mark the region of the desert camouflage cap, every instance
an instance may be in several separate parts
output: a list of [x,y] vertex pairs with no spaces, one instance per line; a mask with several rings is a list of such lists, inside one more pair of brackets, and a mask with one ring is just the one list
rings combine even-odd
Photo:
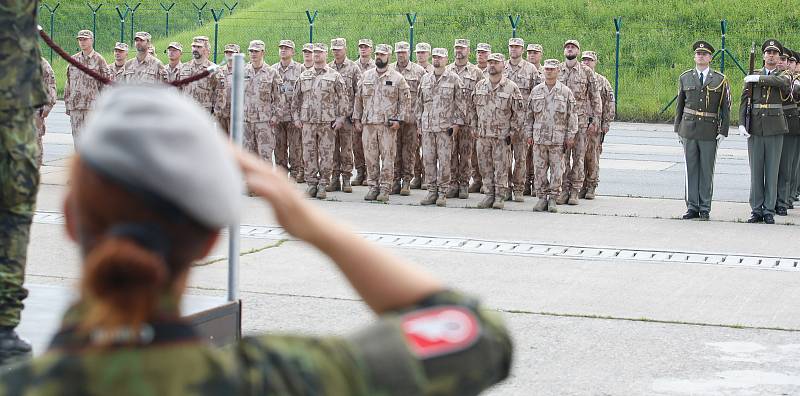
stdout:
[[346,48],[346,39],[344,38],[335,38],[331,40],[330,48],[333,50]]
[[593,51],[583,51],[582,55],[582,59],[590,59],[594,61],[597,61],[597,56],[595,52]]
[[253,40],[249,43],[248,47],[248,51],[252,50],[255,51],[264,51],[265,49],[265,43],[261,40]]
[[303,45],[302,50],[304,52],[313,52],[313,44],[311,43],[307,43]]
[[328,51],[328,47],[326,44],[322,43],[314,43],[313,47],[313,51],[316,52],[326,52]]
[[237,44],[229,43],[231,44],[226,44],[223,52],[230,52],[239,53],[240,51],[240,46]]
[[445,48],[434,48],[432,51],[432,56],[437,57],[448,57],[448,50]]
[[128,44],[119,42],[116,42],[114,49],[116,50],[127,51],[128,51]]
[[295,49],[295,45],[293,41],[291,40],[280,40],[279,45],[279,47],[288,47],[294,49]]
[[182,51],[182,45],[178,42],[171,42],[167,47],[167,49],[172,48]]
[[429,43],[421,42],[422,43],[418,43],[415,48],[415,52],[431,52],[431,46]]
[[208,46],[209,44],[209,38],[206,36],[195,36],[193,39],[192,45]]
[[136,32],[135,34],[135,38],[138,38],[144,40],[150,41],[152,38],[151,34],[147,32],[145,32],[141,31],[143,32]]
[[488,60],[489,61],[505,62],[505,58],[503,54],[499,53],[493,53],[489,55]]
[[521,38],[510,38],[508,41],[508,45],[511,46],[524,46],[524,40]]
[[565,42],[564,47],[568,46],[569,45],[573,45],[580,49],[580,45],[578,41],[574,39],[570,39]]
[[359,46],[363,45],[367,46],[371,48],[373,47],[373,42],[371,39],[363,38],[359,40],[358,45]]
[[543,52],[543,48],[542,45],[538,44],[528,44],[527,49],[527,51],[532,51]]
[[470,46],[470,41],[467,39],[456,39],[454,42],[454,47],[465,47],[469,48]]
[[392,48],[390,45],[386,44],[378,44],[375,50],[376,54],[391,54],[392,52]]
[[410,44],[407,42],[403,41],[395,43],[395,50],[394,48],[395,53],[402,52],[410,52]]
[[487,43],[478,43],[476,47],[476,51],[479,52],[491,52],[491,45]]
[[81,30],[77,33],[76,38],[88,38],[93,39],[94,37],[94,35],[92,31],[90,30]]
[[546,68],[556,68],[556,69],[560,67],[560,63],[561,62],[556,59],[548,59],[543,62],[543,67]]

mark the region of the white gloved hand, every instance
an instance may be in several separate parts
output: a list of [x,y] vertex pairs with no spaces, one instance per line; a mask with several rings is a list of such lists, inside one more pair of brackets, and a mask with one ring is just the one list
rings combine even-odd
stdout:
[[739,130],[739,134],[744,137],[749,139],[750,135],[744,125],[740,125],[738,128]]
[[760,81],[760,75],[749,75],[744,78],[744,82],[747,83],[756,83]]
[[717,142],[720,143],[725,140],[726,136],[721,134],[718,134],[716,137]]

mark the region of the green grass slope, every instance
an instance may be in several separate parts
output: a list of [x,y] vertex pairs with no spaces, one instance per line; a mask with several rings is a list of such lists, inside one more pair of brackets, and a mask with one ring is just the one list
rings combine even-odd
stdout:
[[[365,0],[311,1],[254,0],[222,19],[219,26],[219,52],[225,43],[236,42],[244,48],[250,39],[262,39],[271,47],[266,55],[269,62],[277,62],[277,41],[283,38],[293,39],[298,46],[308,41],[309,30],[305,9],[320,11],[314,25],[314,41],[328,42],[335,37],[348,38],[350,57],[355,59],[357,51],[355,44],[359,38],[368,37],[377,42],[392,43],[409,39],[409,26],[405,13],[417,13],[414,41],[451,48],[454,38],[470,38],[473,48],[477,42],[488,42],[498,52],[507,52],[506,43],[512,32],[508,14],[521,15],[516,36],[544,45],[546,58],[563,58],[562,45],[567,38],[579,39],[583,48],[597,51],[600,58],[598,70],[614,84],[615,17],[621,17],[621,35],[618,119],[630,121],[667,121],[674,114],[672,109],[659,113],[675,94],[677,77],[685,70],[693,67],[691,44],[698,39],[705,39],[719,49],[721,40],[720,20],[728,20],[727,46],[743,67],[747,68],[747,53],[752,41],[760,42],[767,38],[778,38],[788,46],[800,49],[800,10],[777,0],[764,0],[755,5],[733,0],[702,1],[666,0],[545,1],[541,0],[513,1],[494,0],[408,1]],[[203,34],[213,38],[213,22],[198,27],[195,22],[167,37],[157,36],[155,42],[160,57],[165,60],[162,50],[169,41],[180,41],[187,47],[194,35]],[[726,55],[725,74],[731,79],[736,113],[743,75]],[[164,25],[163,11],[149,23],[154,33]],[[105,42],[98,46],[109,61],[112,57]],[[191,2],[180,1],[178,6],[192,10]],[[118,17],[115,24],[107,29],[119,34]],[[209,7],[222,8],[222,2],[210,1]],[[211,13],[205,12],[206,21],[211,20]],[[720,70],[719,57],[713,67]],[[113,38],[104,38],[113,46]]]

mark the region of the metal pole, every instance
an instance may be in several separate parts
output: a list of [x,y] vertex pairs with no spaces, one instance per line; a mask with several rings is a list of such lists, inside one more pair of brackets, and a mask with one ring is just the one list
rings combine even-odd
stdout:
[[115,8],[120,18],[120,38],[119,42],[124,43],[125,23],[125,19],[127,16],[129,12],[129,7],[128,9],[127,5],[124,13],[120,11],[120,7],[119,6],[115,6]]
[[[224,8],[217,11],[212,8],[210,10],[214,19],[215,24],[214,25],[214,51],[213,62],[217,64],[218,44],[218,39],[219,21],[224,13]],[[219,14],[216,13],[219,12]]]
[[416,12],[412,14],[410,13],[406,13],[406,16],[410,26],[410,58],[412,62],[414,59],[415,54],[414,47],[414,27],[417,16]]
[[141,4],[141,2],[139,2],[136,6],[132,8],[127,5],[125,2],[125,6],[130,10],[131,22],[131,36],[130,34],[131,39],[131,43],[133,46],[134,42],[135,32],[135,13]]
[[229,10],[229,15],[232,15],[234,10],[238,5],[240,3],[236,2],[231,6],[228,5],[227,2],[223,1],[224,6]]
[[[55,7],[51,8],[49,5],[45,4],[41,5],[44,7],[50,12],[50,34],[49,32],[50,37],[54,37],[54,15],[56,11],[60,6],[60,2],[58,3],[57,3]],[[53,61],[53,50],[51,47],[49,56],[51,64]]]
[[92,31],[94,36],[97,37],[96,28],[97,28],[96,19],[97,11],[102,7],[103,3],[101,3],[96,7],[92,6],[88,1],[86,4],[88,8],[92,11],[92,15],[93,27]]
[[318,10],[314,10],[313,16],[311,15],[310,10],[306,10],[307,20],[308,18],[309,24],[309,42],[313,44],[313,36],[314,22],[318,14]]
[[726,42],[727,20],[723,19],[721,22],[721,30],[722,34],[721,41],[721,57],[720,72],[724,74],[725,68],[725,62]]
[[206,6],[207,6],[208,2],[206,2],[201,6],[197,6],[193,1],[192,4],[196,9],[198,13],[198,23],[201,27],[203,25],[202,14],[202,12]]
[[508,15],[509,20],[512,26],[512,38],[516,38],[517,29],[518,23],[519,25],[520,16],[518,13],[515,18],[511,15]]
[[[233,55],[233,68],[231,98],[232,98],[231,109],[231,139],[235,146],[241,147],[242,139],[244,108],[244,54],[239,53]],[[229,250],[228,255],[229,259],[228,278],[228,301],[234,301],[238,300],[239,267],[239,260],[240,248],[239,243],[240,233],[238,221],[230,225],[229,232]]]
[[172,2],[169,6],[169,7],[165,6],[164,3],[160,3],[161,8],[165,11],[166,15],[165,35],[169,37],[169,22],[170,10],[174,7],[175,3],[176,2]]
[[615,112],[619,103],[619,72],[620,66],[619,62],[620,56],[620,35],[621,21],[621,17],[615,17],[614,21],[616,32],[616,39],[615,62],[615,84],[614,88],[615,104]]

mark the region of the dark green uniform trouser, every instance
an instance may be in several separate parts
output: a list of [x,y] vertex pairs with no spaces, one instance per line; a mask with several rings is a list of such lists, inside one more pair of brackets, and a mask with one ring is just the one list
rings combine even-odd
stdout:
[[784,135],[778,176],[777,207],[788,208],[792,201],[793,194],[791,189],[793,184],[793,177],[796,172],[798,152],[798,143],[800,140],[800,135]]
[[790,199],[796,198],[800,192],[800,135],[796,135],[795,144],[795,156],[792,162],[792,170],[790,192]]
[[682,138],[684,150],[686,167],[685,198],[687,209],[693,210],[698,212],[703,211],[710,212],[713,192],[713,181],[717,152],[717,140],[702,140]]
[[751,182],[749,203],[753,214],[760,215],[770,214],[774,216],[777,199],[778,174],[784,135],[766,136],[760,136],[752,135],[748,140],[748,152],[751,176]]
[[0,110],[0,177],[0,326],[16,326],[19,322],[24,300],[28,292],[23,286],[27,251],[30,231],[39,181],[36,159],[38,153],[33,116],[33,109]]

